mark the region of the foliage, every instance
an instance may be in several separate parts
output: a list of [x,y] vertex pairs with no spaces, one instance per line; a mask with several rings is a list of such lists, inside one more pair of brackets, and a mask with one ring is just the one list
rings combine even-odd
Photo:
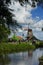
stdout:
[[43,54],[39,59],[39,65],[43,65]]
[[0,54],[4,54],[17,52],[26,51],[27,51],[35,49],[35,46],[31,45],[28,44],[30,43],[25,43],[17,44],[7,43],[9,44],[4,43],[2,44],[0,44]]
[[2,20],[0,17],[0,42],[7,40],[8,34],[10,34],[10,31],[8,27],[4,25],[6,24],[2,22],[5,22],[3,18]]
[[0,25],[0,42],[7,40],[8,34],[10,34],[10,32],[4,25]]
[[12,39],[18,41],[22,39],[20,38],[14,34],[12,38]]
[[43,60],[43,56],[42,55],[39,59],[39,60]]
[[23,6],[24,3],[27,3],[31,5],[29,6],[36,7],[35,3],[36,1],[37,5],[41,5],[41,3],[43,7],[43,0],[31,0],[32,4],[31,4],[29,0],[19,0],[20,4]]
[[10,25],[15,26],[15,30],[17,26],[18,26],[20,25],[16,22],[18,21],[12,20],[12,16],[13,16],[11,12],[9,11],[13,11],[7,7],[10,6],[7,4],[11,4],[11,0],[0,0],[0,41],[2,41],[8,37],[9,32],[10,28],[9,30],[10,26]]
[[35,48],[42,47],[43,49],[43,41],[37,41],[35,45],[37,47]]

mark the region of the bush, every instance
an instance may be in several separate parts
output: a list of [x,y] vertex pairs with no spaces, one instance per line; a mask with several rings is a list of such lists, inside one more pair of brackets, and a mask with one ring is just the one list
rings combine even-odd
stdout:
[[0,44],[0,53],[6,54],[9,53],[19,52],[24,51],[34,50],[35,48],[35,46],[31,45],[30,45],[27,43],[16,44],[12,44],[8,43],[9,44],[2,43],[4,44]]

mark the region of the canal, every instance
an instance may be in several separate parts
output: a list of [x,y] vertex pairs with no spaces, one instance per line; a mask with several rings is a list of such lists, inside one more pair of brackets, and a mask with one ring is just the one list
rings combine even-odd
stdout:
[[27,50],[27,52],[21,52],[17,53],[9,54],[2,56],[0,56],[0,65],[39,65],[39,60],[37,59],[43,55],[43,48],[39,48],[35,50],[30,54]]

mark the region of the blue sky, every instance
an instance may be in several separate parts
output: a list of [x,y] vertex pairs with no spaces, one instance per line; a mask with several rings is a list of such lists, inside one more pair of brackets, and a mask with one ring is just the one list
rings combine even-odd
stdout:
[[[41,29],[43,27],[43,8],[39,6],[38,7],[36,6],[35,8],[32,8],[28,3],[27,6],[25,5],[23,6],[20,5],[20,3],[18,1],[17,2],[14,2],[15,4],[13,4],[13,0],[12,0],[12,4],[11,5],[9,5],[9,8],[13,9],[14,11],[13,12],[11,10],[12,14],[14,14],[15,15],[15,17],[13,17],[13,19],[17,20],[18,23],[21,23],[24,24],[25,23],[31,24],[29,25],[30,28],[32,28],[34,36],[36,36],[39,39],[43,40],[43,31],[41,31]],[[21,30],[21,32],[23,32],[23,30]],[[20,30],[18,30],[20,32]],[[25,6],[26,6],[26,7]],[[39,35],[40,34],[40,35]]]
[[[35,19],[36,17],[36,19],[40,20],[38,21],[43,20],[43,8],[39,6],[38,7],[32,10],[31,9],[32,18]],[[38,18],[39,18],[40,19],[38,19]]]

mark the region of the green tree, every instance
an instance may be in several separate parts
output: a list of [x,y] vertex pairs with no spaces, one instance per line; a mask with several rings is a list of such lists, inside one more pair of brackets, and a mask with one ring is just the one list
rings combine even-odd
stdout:
[[5,26],[6,24],[2,22],[6,22],[2,19],[0,19],[0,42],[7,40],[8,34],[10,34],[10,30],[6,27],[8,26]]
[[[9,27],[10,29],[10,25],[20,26],[19,25],[17,22],[18,21],[12,20],[12,16],[13,16],[11,12],[9,11],[13,11],[7,7],[10,6],[7,4],[11,4],[11,1],[9,0],[0,0],[0,42],[4,40],[5,39],[7,39],[9,33],[10,33],[9,29],[10,31]],[[14,24],[14,22],[15,22],[15,23]]]

